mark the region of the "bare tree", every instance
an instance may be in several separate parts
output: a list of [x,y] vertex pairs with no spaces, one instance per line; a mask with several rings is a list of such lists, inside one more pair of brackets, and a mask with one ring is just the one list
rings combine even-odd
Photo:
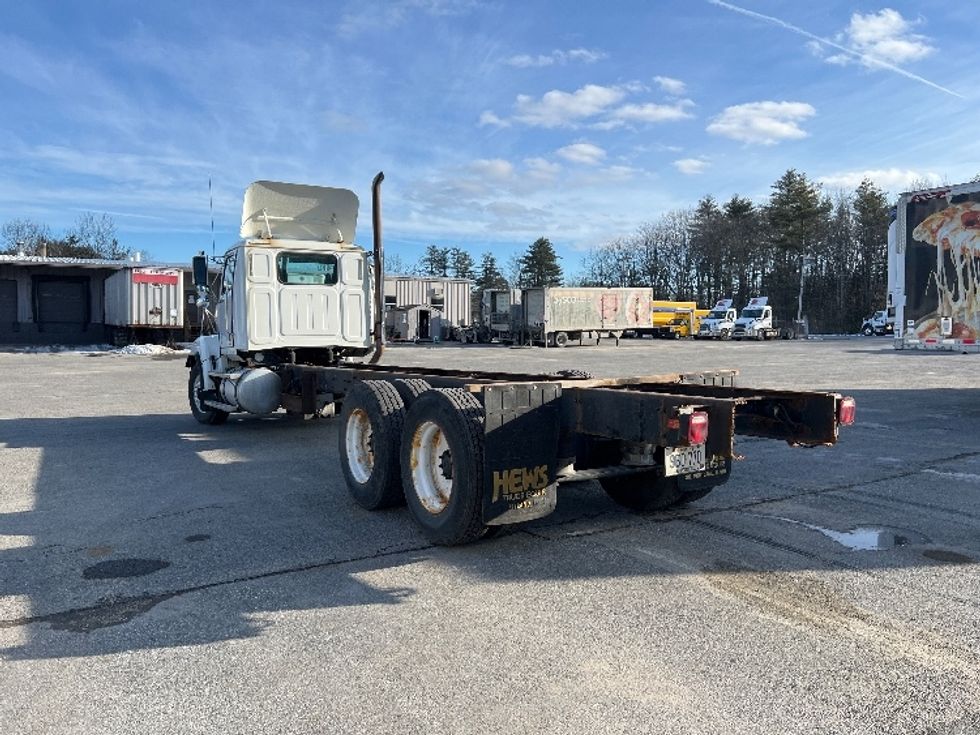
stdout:
[[15,219],[7,222],[0,229],[0,241],[3,245],[3,252],[13,254],[23,251],[26,255],[34,255],[39,253],[42,246],[53,240],[48,226],[28,219]]

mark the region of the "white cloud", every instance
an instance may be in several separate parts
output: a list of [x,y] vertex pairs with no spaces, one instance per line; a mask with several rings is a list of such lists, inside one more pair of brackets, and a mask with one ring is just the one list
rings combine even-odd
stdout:
[[485,111],[480,115],[479,122],[479,126],[482,127],[487,126],[506,127],[510,127],[510,122],[501,118],[491,111]]
[[942,177],[935,172],[919,171],[909,169],[889,168],[887,169],[869,169],[861,171],[844,171],[825,176],[819,177],[818,181],[825,186],[832,188],[854,189],[865,179],[869,179],[882,189],[895,193],[909,190],[913,185],[917,185],[923,182],[931,186],[937,186],[942,184]]
[[561,157],[571,162],[588,165],[598,165],[606,156],[605,150],[593,144],[587,143],[577,143],[560,148],[556,153]]
[[514,169],[513,165],[508,161],[501,159],[480,159],[473,162],[470,167],[473,172],[482,177],[495,180],[504,180],[508,179],[513,175]]
[[618,108],[612,112],[611,116],[613,120],[636,122],[648,122],[653,123],[657,122],[674,121],[694,117],[686,109],[695,106],[691,100],[686,99],[670,105],[663,105],[650,103],[644,104],[629,104]]
[[708,168],[709,164],[707,160],[700,158],[686,158],[673,161],[673,164],[680,173],[687,175],[697,175],[701,174]]
[[623,165],[614,165],[602,169],[601,174],[609,181],[625,181],[633,178],[638,171],[635,168]]
[[911,32],[912,24],[897,11],[889,8],[885,8],[877,13],[862,14],[857,12],[852,15],[850,23],[843,36],[849,46],[861,54],[863,63],[873,66],[882,61],[894,64],[901,64],[918,60],[927,56],[934,51],[927,38]]
[[804,139],[808,134],[800,127],[798,123],[814,115],[816,110],[809,104],[800,102],[789,102],[761,101],[728,107],[708,125],[707,132],[747,143],[772,145],[784,140]]
[[693,117],[689,110],[695,103],[689,99],[679,99],[667,104],[643,103],[631,103],[618,106],[628,95],[648,91],[639,83],[631,82],[614,86],[586,85],[573,92],[551,90],[538,99],[528,95],[518,95],[514,105],[515,113],[511,119],[502,118],[492,111],[482,112],[479,125],[508,126],[513,119],[530,126],[547,128],[588,126],[600,130],[610,130],[622,127],[628,123],[655,123],[680,120]]
[[539,100],[526,95],[519,95],[515,104],[516,110],[516,119],[529,125],[550,128],[565,126],[604,112],[610,107],[622,101],[627,93],[620,87],[608,87],[589,84],[572,93],[555,90],[545,93]]
[[557,177],[561,170],[561,165],[539,157],[524,159],[528,176],[538,181],[554,181]]
[[542,54],[535,56],[526,54],[516,55],[504,60],[505,64],[518,68],[545,67],[555,65],[564,65],[571,62],[594,63],[607,57],[606,53],[596,50],[581,48],[566,50],[555,50],[548,54]]
[[[923,36],[910,35],[896,44],[885,40],[889,26],[894,30],[894,16],[898,17],[907,29],[907,23],[896,11],[887,9],[876,15],[861,16],[855,13],[850,27],[835,40],[819,36],[779,18],[756,12],[722,0],[706,0],[711,4],[738,14],[778,26],[809,39],[807,47],[811,52],[822,54],[824,48],[831,48],[841,52],[826,59],[829,63],[846,64],[850,58],[856,58],[869,67],[884,69],[955,97],[964,98],[961,94],[902,68],[883,56],[874,56],[868,51],[861,51],[844,44],[854,25],[854,17],[860,17],[856,28],[857,38],[851,41],[863,44],[869,49],[877,48],[880,53],[888,55],[907,54],[913,47],[920,47],[912,53],[920,53],[927,48],[931,50]],[[891,39],[895,41],[893,33]]]
[[655,76],[654,81],[658,84],[662,91],[670,95],[677,96],[683,95],[686,90],[686,86],[684,82],[680,80],[664,76]]

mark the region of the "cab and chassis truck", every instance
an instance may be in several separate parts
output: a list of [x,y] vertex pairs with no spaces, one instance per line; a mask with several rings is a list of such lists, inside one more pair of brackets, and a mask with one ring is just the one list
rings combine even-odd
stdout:
[[[200,336],[187,360],[189,404],[195,419],[207,425],[223,424],[234,411],[264,414],[283,408],[289,413],[310,417],[337,414],[340,463],[351,497],[368,511],[405,503],[426,537],[436,545],[473,543],[500,526],[537,519],[554,511],[561,483],[595,479],[615,502],[637,511],[659,510],[701,498],[731,476],[734,434],[780,439],[796,446],[833,445],[841,426],[854,422],[855,400],[836,393],[735,388],[735,371],[696,372],[600,380],[575,371],[559,374],[525,374],[471,370],[421,369],[377,364],[384,349],[381,294],[382,252],[379,173],[372,186],[374,241],[371,254],[352,243],[358,203],[350,190],[256,181],[246,193],[241,238],[223,257],[224,272],[215,307],[216,334]],[[207,258],[195,257],[195,281],[204,289]]]

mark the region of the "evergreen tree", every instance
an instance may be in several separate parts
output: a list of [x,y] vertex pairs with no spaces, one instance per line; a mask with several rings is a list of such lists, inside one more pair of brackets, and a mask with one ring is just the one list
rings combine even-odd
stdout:
[[453,277],[473,280],[475,278],[474,267],[474,262],[469,253],[457,247],[453,247],[448,254],[448,267]]
[[492,252],[486,251],[481,257],[481,261],[478,273],[476,277],[476,290],[481,293],[489,289],[504,289],[508,288],[508,283],[501,272],[498,265],[495,257]]
[[827,218],[832,208],[831,200],[821,197],[819,186],[809,181],[805,175],[790,168],[773,185],[767,212],[770,238],[774,257],[770,276],[764,284],[774,304],[774,311],[785,315],[800,314],[805,264],[805,259],[812,256],[826,230]]
[[449,248],[440,248],[434,245],[429,245],[426,250],[419,263],[417,269],[420,275],[443,277],[448,276],[449,258]]
[[725,223],[722,211],[711,195],[702,198],[695,209],[690,224],[689,233],[691,253],[696,269],[693,281],[695,299],[701,303],[707,303],[714,298],[715,294],[728,292],[730,285],[725,283],[723,242]]
[[857,319],[871,313],[885,305],[887,286],[887,233],[889,222],[889,204],[883,191],[868,179],[864,179],[856,189],[853,204],[855,219],[855,236],[858,259],[856,270],[859,282],[857,307],[860,313]]
[[558,261],[558,257],[549,239],[542,237],[531,244],[526,252],[520,259],[520,274],[519,285],[523,287],[544,286],[556,286],[561,285],[563,278],[562,270]]

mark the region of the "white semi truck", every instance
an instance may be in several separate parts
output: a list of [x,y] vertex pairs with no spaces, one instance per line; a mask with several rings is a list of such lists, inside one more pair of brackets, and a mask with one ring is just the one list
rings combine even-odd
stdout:
[[222,425],[233,412],[262,415],[280,410],[309,417],[339,414],[338,443],[341,466],[350,495],[369,511],[404,502],[430,542],[447,545],[476,541],[497,526],[539,518],[554,510],[560,483],[596,479],[614,501],[634,510],[658,510],[699,498],[727,480],[731,471],[734,433],[782,440],[794,445],[834,445],[840,426],[854,422],[855,400],[835,393],[741,389],[734,386],[735,371],[675,373],[636,378],[592,379],[580,374],[520,374],[471,370],[423,369],[378,364],[384,347],[380,282],[383,263],[380,205],[381,173],[372,186],[374,245],[371,253],[354,244],[358,199],[348,190],[258,181],[246,190],[240,241],[222,256],[223,274],[216,294],[207,293],[207,258],[194,258],[195,283],[214,304],[216,332],[198,338],[187,361],[190,410],[199,423]]
[[980,182],[975,182],[910,192],[900,195],[888,234],[888,310],[894,313],[894,344],[897,349],[933,349],[980,353]]
[[755,339],[759,340],[774,339],[780,336],[779,330],[774,326],[772,308],[768,303],[768,297],[763,296],[750,299],[735,322],[731,337],[736,340],[745,339]]
[[737,316],[737,311],[733,305],[733,299],[720,299],[706,317],[702,317],[698,333],[694,337],[698,339],[717,339],[726,340],[731,338]]

